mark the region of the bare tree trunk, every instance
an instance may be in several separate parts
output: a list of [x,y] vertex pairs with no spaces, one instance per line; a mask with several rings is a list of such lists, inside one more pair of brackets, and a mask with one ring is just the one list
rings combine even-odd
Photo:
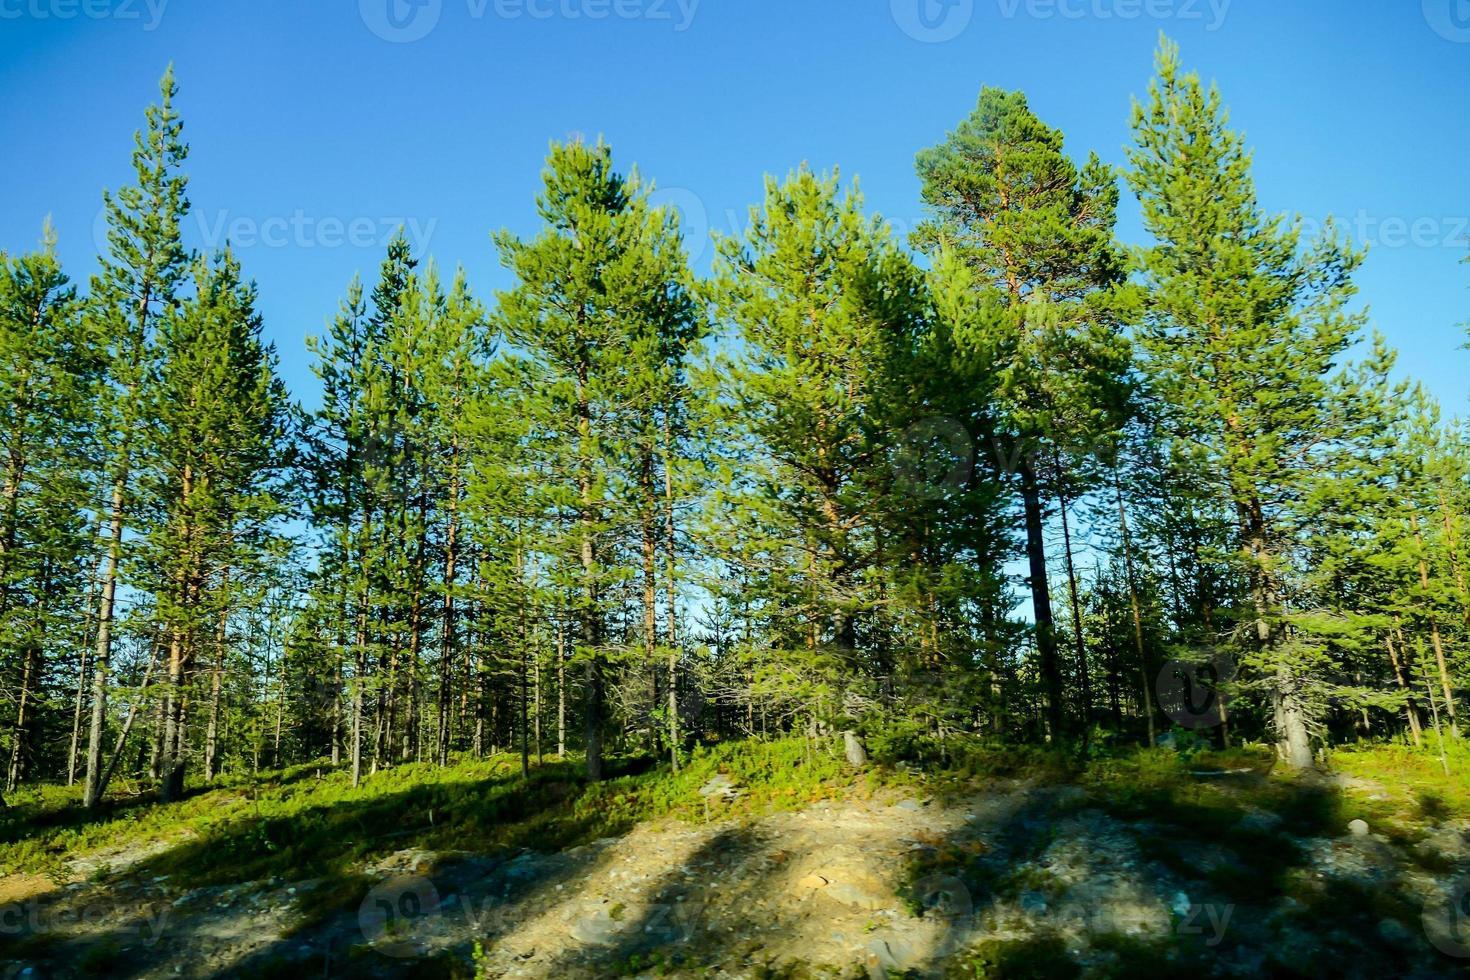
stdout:
[[118,475],[113,485],[106,566],[103,582],[94,658],[92,713],[89,730],[83,806],[87,810],[95,809],[100,801],[104,782],[102,768],[102,742],[106,725],[108,681],[118,568],[122,541],[126,475]]
[[180,630],[176,627],[172,632],[169,647],[167,691],[164,702],[164,728],[161,770],[160,798],[163,803],[172,802],[181,798],[183,786],[183,767],[179,749],[183,736],[182,697],[183,681],[184,643]]
[[[1424,679],[1433,722],[1442,770],[1447,778],[1451,775],[1450,768],[1448,764],[1444,738],[1441,726],[1440,714],[1435,694],[1433,681],[1426,668]],[[1422,661],[1422,640],[1421,645],[1421,663]]]
[[281,752],[287,661],[283,650],[278,662],[279,670],[277,687],[272,760],[272,768],[279,771],[282,767]]
[[[1064,540],[1065,565],[1067,574],[1073,625],[1074,640],[1080,680],[1082,708],[1081,714],[1083,746],[1087,746],[1090,735],[1092,692],[1083,628],[1079,591],[1071,541],[1068,497],[1063,489],[1058,492]],[[1062,473],[1058,472],[1059,487],[1063,481]]]
[[13,792],[17,787],[22,777],[28,732],[30,724],[29,712],[31,697],[32,680],[35,673],[38,650],[34,643],[27,643],[22,660],[22,673],[18,696],[17,712],[14,727],[14,739],[7,772],[6,785],[6,792]]
[[640,486],[642,497],[639,516],[641,537],[643,628],[645,661],[650,674],[652,691],[649,712],[649,726],[648,737],[650,750],[657,754],[658,729],[653,720],[659,706],[659,688],[657,646],[657,592],[656,569],[657,562],[656,507],[653,479],[653,450],[651,443],[643,447],[640,471]]
[[[1437,619],[1432,609],[1427,609],[1431,633],[1432,645],[1434,650],[1443,699],[1452,735],[1458,736],[1459,732],[1455,699],[1451,680]],[[1417,516],[1410,510],[1410,521],[1419,553],[1418,567],[1421,585],[1426,595],[1426,602],[1430,601],[1428,594],[1430,587],[1430,580],[1424,542],[1419,528]]]
[[224,569],[221,579],[221,593],[222,599],[215,641],[215,658],[211,669],[210,688],[210,700],[204,758],[204,781],[212,784],[216,774],[223,671],[226,654],[228,611],[229,569]]
[[[79,761],[82,720],[84,713],[88,659],[87,644],[83,642],[80,649],[73,723],[68,759],[67,787],[74,785]],[[102,566],[105,556],[100,555],[90,580],[94,584],[88,600],[87,612],[82,633],[84,639],[92,636],[101,596],[101,578]],[[93,539],[94,547],[101,530]]]
[[565,759],[566,753],[567,711],[565,636],[565,626],[559,617],[556,626],[557,684],[557,759]]
[[143,676],[139,695],[132,703],[109,761],[101,773],[99,794],[105,791],[125,750],[126,744],[155,669],[161,644],[155,642],[150,645],[150,659]]
[[578,365],[577,392],[579,438],[579,485],[581,537],[581,559],[585,592],[582,631],[587,650],[587,683],[584,718],[586,770],[588,782],[600,782],[603,774],[604,679],[601,649],[602,639],[600,599],[597,572],[596,518],[592,496],[591,450],[592,428],[587,375],[588,367],[585,361]]
[[357,625],[354,656],[355,660],[351,705],[351,782],[354,789],[361,784],[363,756],[364,689],[367,659],[367,621],[366,596],[362,594],[357,615]]
[[445,547],[444,596],[441,616],[442,624],[438,711],[438,733],[437,762],[442,766],[447,764],[450,752],[453,696],[455,643],[455,597],[458,521],[458,449],[456,445],[452,458],[448,524]]
[[537,639],[533,645],[532,662],[533,696],[534,705],[533,720],[534,752],[538,766],[542,764],[544,758],[542,732],[542,718],[543,712],[542,695],[540,643],[538,630]]
[[1157,736],[1151,684],[1151,679],[1144,641],[1140,599],[1136,580],[1128,521],[1121,485],[1115,478],[1115,489],[1117,500],[1126,577],[1129,591],[1135,649],[1139,660],[1141,676],[1141,702],[1147,725],[1148,747],[1155,745]]
[[1421,723],[1418,709],[1413,693],[1413,688],[1408,682],[1398,652],[1395,648],[1391,634],[1385,634],[1385,642],[1398,686],[1406,693],[1405,713],[1413,744],[1417,747],[1421,745]]
[[1038,482],[1031,460],[1023,453],[1020,465],[1030,589],[1032,595],[1037,653],[1046,696],[1046,720],[1052,739],[1060,739],[1064,733],[1064,696],[1051,602],[1045,548],[1042,507]]
[[666,597],[667,602],[665,638],[668,645],[667,707],[671,765],[674,772],[679,772],[680,730],[679,726],[678,685],[679,641],[677,627],[677,589],[676,570],[677,546],[674,493],[672,472],[673,450],[670,420],[666,411],[663,422],[664,454],[663,462],[665,518]]

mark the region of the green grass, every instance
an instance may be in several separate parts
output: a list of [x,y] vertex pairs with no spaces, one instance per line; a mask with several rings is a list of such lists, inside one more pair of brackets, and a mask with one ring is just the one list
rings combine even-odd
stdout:
[[1400,822],[1437,824],[1446,820],[1470,818],[1470,739],[1445,738],[1445,756],[1451,772],[1446,776],[1440,760],[1437,741],[1431,733],[1422,749],[1395,743],[1354,746],[1336,750],[1331,757],[1332,768],[1347,775],[1371,779],[1381,784],[1388,798],[1385,809],[1390,818]]
[[[797,740],[731,743],[696,751],[679,773],[649,768],[647,760],[613,760],[612,772],[646,770],[587,787],[574,760],[534,766],[528,780],[520,777],[518,756],[504,755],[447,766],[405,765],[367,777],[354,789],[347,775],[315,764],[263,776],[255,782],[226,783],[165,806],[143,800],[117,801],[100,818],[80,811],[75,792],[48,787],[20,794],[0,818],[0,873],[58,874],[74,859],[101,851],[177,842],[143,864],[144,873],[169,876],[180,886],[216,885],[273,878],[344,878],[373,856],[413,847],[434,851],[492,852],[504,848],[561,849],[626,832],[639,821],[666,816],[693,821],[773,809],[794,809],[843,794],[864,793],[905,779],[900,773],[878,771],[857,778],[837,756]],[[743,792],[734,803],[707,803],[698,790],[718,773],[727,773]]]

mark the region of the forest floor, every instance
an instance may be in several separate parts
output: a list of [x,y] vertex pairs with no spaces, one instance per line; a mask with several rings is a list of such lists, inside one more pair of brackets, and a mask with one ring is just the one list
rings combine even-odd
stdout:
[[857,774],[801,741],[724,747],[699,755],[678,775],[650,769],[583,791],[569,765],[549,764],[522,783],[516,759],[502,758],[439,770],[413,765],[377,775],[353,791],[341,776],[308,767],[202,793],[169,807],[120,800],[107,820],[83,822],[58,791],[17,802],[0,831],[0,977],[433,976],[552,978],[651,976],[754,978],[1261,976],[1461,976],[1470,973],[1470,796],[1464,780],[1444,779],[1423,755],[1389,747],[1338,755],[1332,775],[1303,780],[1274,775],[1268,753],[1183,757],[1165,750],[1120,752],[1081,765],[1040,753],[981,752],[940,772],[905,768]]

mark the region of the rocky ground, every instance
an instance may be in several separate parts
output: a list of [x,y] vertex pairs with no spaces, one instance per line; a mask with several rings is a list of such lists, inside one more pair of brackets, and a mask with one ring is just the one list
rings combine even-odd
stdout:
[[1449,822],[1433,830],[1410,851],[1358,823],[1337,836],[1293,839],[1291,874],[1266,884],[1240,842],[1280,833],[1278,816],[1251,810],[1239,818],[1248,834],[1225,841],[1111,813],[1079,788],[1007,783],[961,798],[912,796],[834,802],[742,820],[725,819],[717,802],[705,823],[660,822],[562,853],[436,854],[405,850],[362,870],[353,892],[339,882],[260,882],[187,891],[128,871],[150,851],[93,856],[66,884],[18,878],[5,882],[0,939],[6,978],[111,975],[151,977],[479,975],[500,978],[598,978],[616,976],[769,977],[1258,975],[1453,976],[1470,974],[1470,824]]

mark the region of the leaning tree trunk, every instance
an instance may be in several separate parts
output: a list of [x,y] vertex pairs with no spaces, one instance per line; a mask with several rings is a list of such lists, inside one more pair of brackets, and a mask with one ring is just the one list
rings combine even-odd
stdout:
[[1422,739],[1422,726],[1412,687],[1408,681],[1397,649],[1394,644],[1392,635],[1385,633],[1385,642],[1398,687],[1405,695],[1404,707],[1407,724],[1415,747],[1420,747]]

